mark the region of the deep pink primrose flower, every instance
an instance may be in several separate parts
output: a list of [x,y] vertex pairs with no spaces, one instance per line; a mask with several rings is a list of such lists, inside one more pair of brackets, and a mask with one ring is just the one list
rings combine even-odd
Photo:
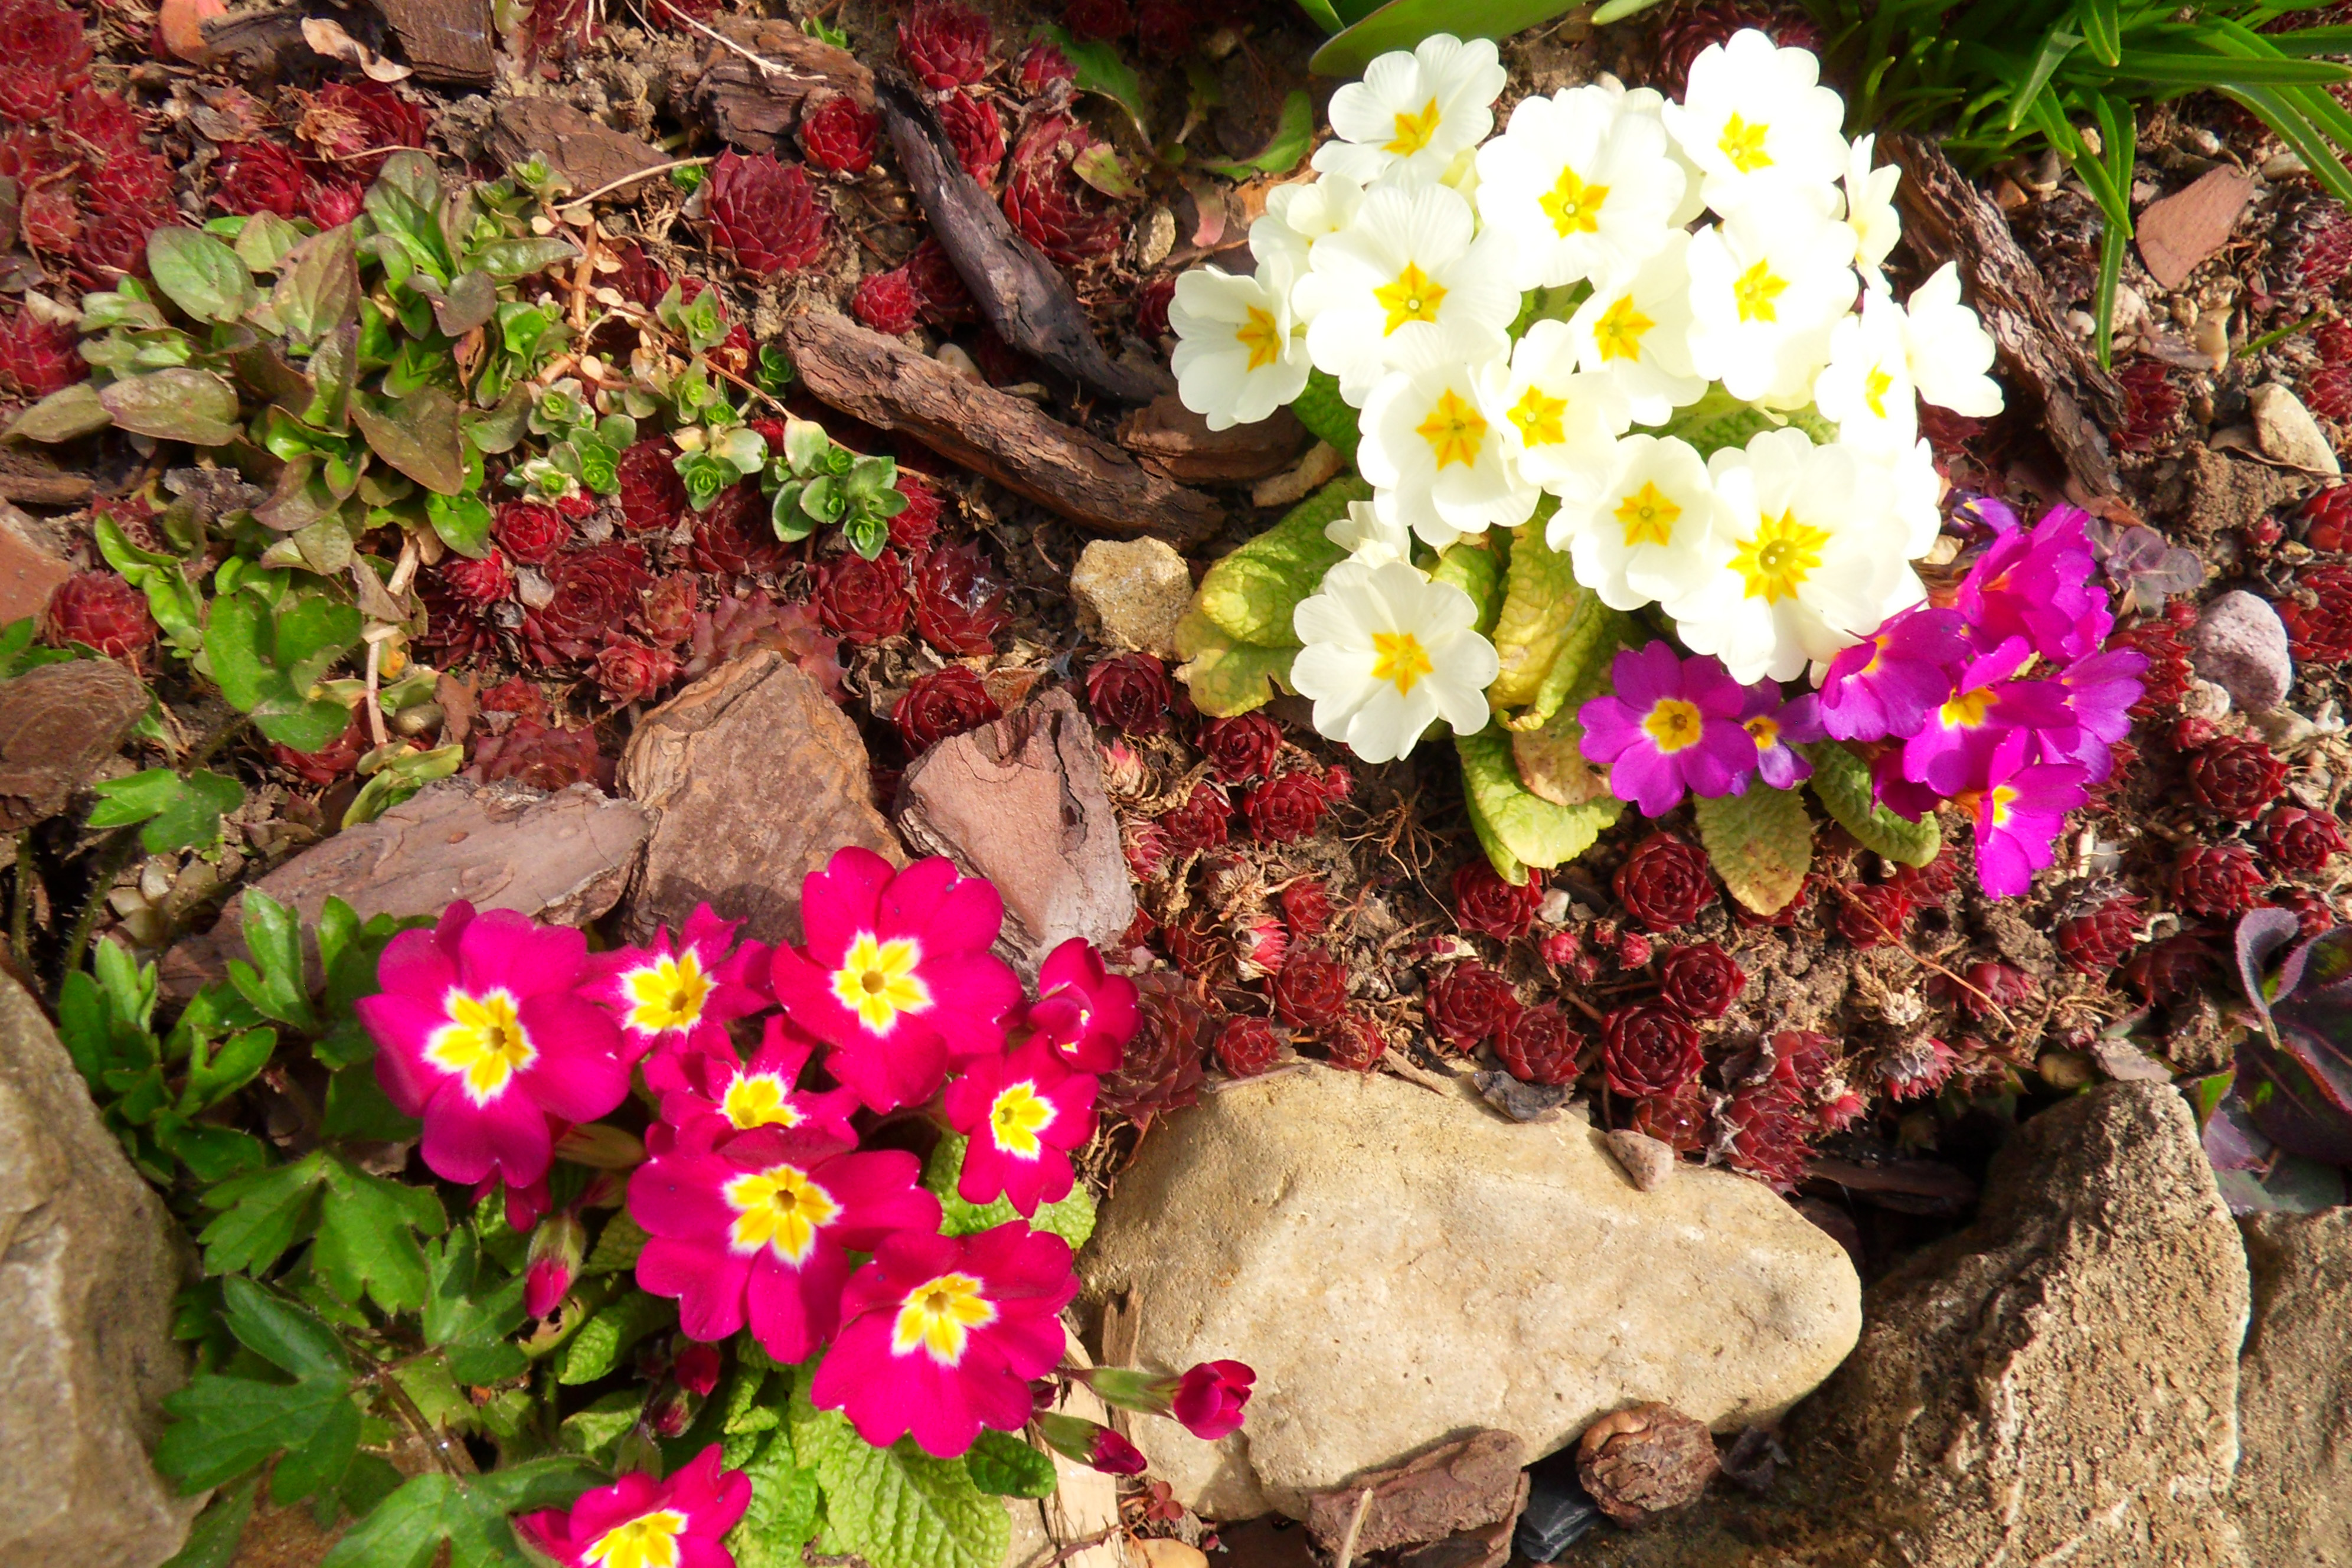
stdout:
[[734,1561],[722,1540],[747,1510],[753,1489],[745,1472],[723,1469],[720,1447],[714,1444],[663,1480],[637,1471],[623,1474],[614,1485],[583,1493],[569,1510],[546,1510],[523,1516],[514,1521],[527,1541],[566,1568],[734,1568]]
[[1066,1342],[1058,1313],[1079,1289],[1066,1242],[1017,1221],[959,1238],[903,1231],[884,1239],[849,1283],[842,1300],[843,1323],[833,1347],[814,1373],[811,1396],[819,1408],[842,1409],[866,1443],[884,1447],[908,1433],[926,1452],[944,1458],[965,1453],[982,1427],[1015,1432],[1028,1420],[1034,1406],[1029,1384],[1061,1362]]
[[1823,739],[1818,695],[1809,692],[1783,701],[1779,684],[1766,679],[1747,689],[1740,713],[1740,724],[1755,745],[1755,771],[1773,788],[1787,790],[1811,776],[1811,763],[1793,747]]
[[2074,726],[2063,689],[2053,682],[2012,679],[2033,653],[2024,637],[2012,637],[1971,659],[1957,679],[1955,694],[1929,715],[1926,724],[1904,743],[1903,774],[1948,798],[1982,785],[1990,752],[2014,731],[2056,731],[2059,742],[2070,742]]
[[1069,1067],[1082,1072],[1103,1074],[1117,1071],[1139,1024],[1137,986],[1128,978],[1108,974],[1097,952],[1083,939],[1073,938],[1055,947],[1039,969],[1038,997],[1027,1009],[1027,1026],[1053,1045]]
[[2038,761],[2072,762],[2084,767],[2089,782],[2104,782],[2113,771],[2112,744],[2126,737],[2131,722],[2128,710],[2141,699],[2145,685],[2140,679],[2150,664],[2147,657],[2136,649],[2125,647],[2103,651],[2077,660],[2058,672],[2055,679],[2063,694],[2075,731],[2071,746],[2063,734],[2046,733],[2040,738]]
[[435,928],[396,935],[383,951],[377,973],[382,991],[355,1004],[360,1018],[378,1044],[375,1074],[395,1108],[424,1121],[421,1152],[429,1169],[444,1179],[471,1185],[498,1175],[508,1186],[509,1208],[548,1173],[554,1134],[550,1121],[590,1122],[614,1110],[629,1092],[620,1032],[610,1017],[576,994],[587,956],[585,938],[577,930],[541,926],[511,910],[476,912],[469,902],[451,904]]
[[2065,814],[2084,803],[2084,769],[2073,763],[2029,763],[2031,737],[2020,731],[2004,739],[1989,759],[1984,786],[1970,803],[1975,825],[1977,866],[1981,888],[1991,898],[2007,898],[2026,892],[2033,872],[2053,863],[2055,841],[2063,829]]
[[659,1096],[662,1121],[647,1129],[646,1146],[650,1153],[662,1154],[675,1148],[703,1153],[740,1133],[761,1127],[817,1133],[847,1146],[857,1141],[849,1121],[858,1103],[849,1089],[815,1090],[799,1088],[799,1079],[818,1043],[779,1015],[764,1019],[761,1042],[747,1063],[723,1036],[708,1049],[665,1049],[650,1058],[643,1068],[647,1087]]
[[870,1251],[894,1230],[936,1230],[941,1215],[937,1198],[918,1186],[921,1162],[901,1151],[855,1152],[823,1135],[762,1127],[739,1134],[708,1153],[674,1150],[640,1166],[629,1179],[628,1212],[651,1237],[636,1263],[637,1283],[651,1294],[679,1300],[681,1330],[692,1340],[717,1342],[748,1324],[764,1351],[782,1363],[803,1360],[835,1331],[851,1251]]
[[696,907],[675,942],[667,926],[659,928],[652,942],[593,955],[583,994],[611,1013],[622,1027],[631,1063],[661,1046],[682,1046],[704,1051],[726,1042],[726,1023],[756,1013],[770,1003],[763,992],[769,965],[769,948],[754,941],[734,945],[740,922],[722,920],[706,903]]
[[1969,657],[1960,615],[1955,610],[1913,607],[1889,619],[1873,637],[1840,652],[1831,662],[1819,692],[1822,726],[1829,736],[1842,740],[1908,739],[1952,695],[1954,673]]
[[1946,798],[1926,784],[1904,777],[1902,749],[1890,747],[1871,760],[1873,802],[1915,823],[1938,808]]
[[961,878],[947,858],[924,859],[898,873],[872,851],[845,847],[804,882],[803,918],[808,942],[803,948],[779,947],[772,961],[773,994],[795,1023],[833,1047],[827,1068],[871,1110],[882,1111],[925,1101],[940,1088],[950,1063],[996,1052],[1003,1042],[1003,1021],[1021,1003],[1021,985],[1010,969],[988,952],[1002,927],[1003,903],[986,880]]
[[1255,1380],[1255,1369],[1235,1360],[1217,1360],[1196,1364],[1183,1374],[1171,1401],[1171,1414],[1198,1439],[1213,1442],[1241,1428]]
[[2004,509],[1990,517],[2000,532],[1963,580],[1955,605],[1983,648],[2013,637],[2024,637],[2032,650],[2050,661],[2072,660],[2097,650],[2113,626],[2105,589],[2094,580],[2096,563],[2085,533],[2088,514],[2077,507],[2054,507],[2031,530],[2015,527],[2014,514]]
[[1613,693],[1589,700],[1579,710],[1583,755],[1610,768],[1610,788],[1619,798],[1634,802],[1647,817],[1662,816],[1690,793],[1710,798],[1735,793],[1756,770],[1756,745],[1739,723],[1744,690],[1713,656],[1679,659],[1670,644],[1659,639],[1638,651],[1620,651],[1612,662]]
[[1024,1217],[1034,1215],[1039,1205],[1067,1198],[1075,1183],[1068,1152],[1086,1144],[1095,1129],[1093,1110],[1098,1081],[1095,1075],[1073,1073],[1054,1047],[1042,1037],[1034,1037],[1004,1055],[977,1060],[947,1087],[943,1110],[950,1126],[969,1138],[959,1177],[958,1194],[965,1202],[981,1206],[1005,1196]]

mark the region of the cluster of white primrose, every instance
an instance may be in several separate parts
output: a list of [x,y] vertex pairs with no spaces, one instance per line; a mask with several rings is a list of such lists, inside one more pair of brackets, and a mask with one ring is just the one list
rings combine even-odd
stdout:
[[[1352,552],[1298,609],[1293,686],[1316,701],[1317,726],[1370,762],[1401,756],[1438,716],[1465,734],[1485,727],[1496,654],[1474,629],[1467,595],[1413,569],[1409,533],[1436,550],[1486,529],[1528,523],[1544,493],[1558,499],[1545,533],[1584,586],[1622,611],[1657,602],[1691,651],[1716,655],[1742,683],[1814,671],[1925,595],[1909,562],[1933,546],[1941,484],[1917,426],[1916,397],[1969,416],[1999,412],[1992,346],[1948,265],[1897,304],[1881,268],[1900,235],[1895,168],[1873,169],[1873,138],[1846,142],[1840,95],[1820,85],[1817,58],[1748,29],[1698,54],[1682,103],[1611,79],[1520,102],[1503,134],[1487,139],[1506,78],[1494,44],[1440,36],[1374,60],[1361,80],[1337,90],[1314,181],[1277,187],[1250,233],[1255,277],[1202,267],[1180,278],[1171,313],[1181,399],[1216,428],[1262,419],[1301,395],[1311,367],[1328,373],[1360,416],[1359,467],[1376,492],[1331,534]],[[1711,409],[1761,409],[1773,428],[1707,457],[1672,432],[1676,415],[1706,399]],[[1526,291],[1541,289],[1534,320],[1513,340]],[[1819,445],[1798,424],[1837,433]]]

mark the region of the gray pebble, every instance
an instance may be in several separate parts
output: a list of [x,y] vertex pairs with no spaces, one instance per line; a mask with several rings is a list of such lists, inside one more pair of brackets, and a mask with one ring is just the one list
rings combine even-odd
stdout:
[[2240,710],[2261,711],[2282,704],[2294,680],[2286,632],[2274,608],[2264,599],[2241,589],[2218,596],[2202,611],[2194,632],[2194,667],[2198,674],[2225,689]]
[[1654,1191],[1670,1177],[1676,1161],[1674,1150],[1663,1142],[1635,1131],[1621,1130],[1605,1132],[1604,1143],[1639,1191]]

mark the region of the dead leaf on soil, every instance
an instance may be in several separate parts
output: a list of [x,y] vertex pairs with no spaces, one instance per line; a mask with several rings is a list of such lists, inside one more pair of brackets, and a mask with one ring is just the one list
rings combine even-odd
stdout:
[[300,25],[304,40],[317,54],[357,66],[370,79],[384,83],[397,82],[413,75],[411,68],[387,59],[348,34],[339,23],[325,17],[304,17]]

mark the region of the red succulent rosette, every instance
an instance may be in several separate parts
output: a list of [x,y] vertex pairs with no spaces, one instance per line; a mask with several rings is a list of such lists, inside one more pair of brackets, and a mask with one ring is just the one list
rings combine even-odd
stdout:
[[2181,907],[2196,913],[2218,918],[2231,916],[2253,906],[2264,880],[2251,851],[2242,845],[2226,842],[2213,845],[2192,845],[2185,847],[2171,868],[2170,881],[2175,898]]
[[1323,1037],[1328,1059],[1332,1067],[1345,1070],[1369,1072],[1380,1062],[1387,1050],[1387,1040],[1381,1027],[1366,1014],[1351,1008]]
[[908,270],[904,267],[866,276],[853,293],[850,304],[852,315],[862,324],[877,331],[896,335],[910,331],[917,322],[919,303]]
[[1458,964],[1430,984],[1426,1010],[1431,1027],[1444,1041],[1462,1050],[1472,1050],[1499,1031],[1521,1008],[1508,981],[1494,970],[1475,962]]
[[1323,949],[1303,943],[1291,948],[1271,986],[1276,1014],[1295,1027],[1310,1031],[1328,1030],[1339,1023],[1347,1007],[1348,994],[1346,967]]
[[1003,163],[1007,146],[1003,122],[992,102],[958,89],[946,94],[938,105],[942,124],[961,167],[983,187],[993,183]]
[[1190,0],[1142,0],[1138,11],[1137,25],[1138,39],[1144,55],[1162,59],[1174,59],[1192,48],[1196,18]]
[[2283,792],[2288,772],[2286,764],[2260,742],[2238,739],[2219,741],[2199,749],[2190,759],[2187,775],[2191,796],[2201,805],[2241,821],[2250,821]]
[[902,584],[904,574],[901,559],[887,551],[871,562],[852,552],[839,557],[821,569],[816,601],[824,624],[852,642],[869,644],[904,633],[910,604]]
[[1726,1102],[1723,1116],[1730,1130],[1727,1155],[1733,1168],[1764,1182],[1783,1194],[1792,1192],[1806,1174],[1808,1142],[1817,1130],[1817,1118],[1810,1109],[1780,1085],[1766,1084],[1741,1089]]
[[544,607],[526,613],[522,634],[534,647],[573,659],[592,658],[609,633],[635,625],[644,593],[654,584],[642,551],[633,544],[607,543],[561,557],[545,570],[555,595]]
[[1899,943],[1905,935],[1914,906],[1896,882],[1876,884],[1854,883],[1843,887],[1836,921],[1839,932],[1856,948],[1865,950],[1887,943]]
[[1279,775],[1244,792],[1242,807],[1254,837],[1267,843],[1297,843],[1314,835],[1331,800],[1323,780],[1312,773],[1295,771]]
[[25,124],[37,124],[57,115],[68,91],[85,78],[93,53],[84,31],[84,19],[79,12],[48,0],[12,0],[0,9],[0,116]]
[[855,176],[869,170],[878,147],[880,123],[878,116],[845,93],[827,95],[806,114],[801,127],[801,141],[810,162],[830,173]]
[[1307,879],[1288,884],[1278,897],[1286,926],[1294,938],[1316,935],[1327,928],[1330,918],[1330,900],[1327,889],[1319,882]]
[[678,665],[674,654],[638,640],[616,636],[608,637],[595,654],[592,671],[602,693],[614,704],[627,704],[653,697],[677,678]]
[[2060,921],[2053,935],[2060,958],[2079,973],[2098,974],[2106,973],[2129,953],[2137,942],[2141,918],[2138,911],[2144,900],[2126,896],[2109,900],[2099,908]]
[[1705,853],[1685,840],[1664,832],[1654,832],[1637,845],[1613,879],[1613,891],[1627,911],[1654,931],[1666,932],[1686,925],[1717,895],[1708,876]]
[[465,604],[478,608],[496,604],[510,596],[514,586],[513,574],[500,552],[494,548],[478,560],[455,554],[446,555],[435,569],[451,595]]
[[914,620],[925,641],[943,652],[970,655],[992,654],[995,637],[1011,621],[1005,607],[1006,589],[990,572],[988,560],[976,542],[929,549],[915,558],[911,584]]
[[1630,1119],[1633,1129],[1665,1143],[1681,1153],[1701,1153],[1707,1148],[1710,1115],[1706,1093],[1695,1081],[1669,1096],[1639,1100]]
[[659,1481],[642,1469],[625,1472],[611,1486],[584,1492],[569,1510],[543,1510],[517,1518],[516,1528],[538,1550],[564,1568],[621,1568],[625,1559],[637,1564],[669,1563],[680,1568],[714,1568],[731,1560],[722,1542],[751,1506],[752,1485],[745,1472],[724,1468],[720,1447],[716,1443]]
[[1043,115],[1030,124],[1015,147],[1002,197],[1003,210],[1018,233],[1063,267],[1079,266],[1109,255],[1119,246],[1119,226],[1115,216],[1101,209],[1096,198],[1071,174],[1072,160],[1096,144],[1096,139],[1079,121],[1063,115]]
[[1134,31],[1135,16],[1124,0],[1067,0],[1063,12],[1063,24],[1074,37],[1081,40],[1094,41],[1121,39]]
[[1091,1139],[1095,1129],[1094,1106],[1099,1080],[1093,1075],[1075,1071],[1048,1042],[1034,1037],[1003,1053],[978,1058],[948,1085],[941,1109],[949,1125],[968,1139],[959,1173],[957,1194],[966,1203],[983,1206],[1003,1198],[1026,1218],[1041,1206],[1068,1197],[1076,1183],[1069,1156]]
[[721,153],[708,184],[707,208],[714,241],[731,255],[745,270],[763,279],[805,268],[824,250],[829,228],[829,215],[813,192],[804,171],[798,163],[786,168],[770,153],[748,159],[730,150]]
[[1097,721],[1109,725],[1129,735],[1140,736],[1162,733],[1168,727],[1175,694],[1162,661],[1151,655],[1134,651],[1098,659],[1088,668],[1086,679],[1088,707]]
[[610,782],[613,764],[601,753],[593,730],[551,727],[534,718],[520,718],[502,734],[486,735],[478,740],[468,776],[490,783],[514,783],[552,794],[576,784]]
[[900,468],[894,486],[906,500],[906,506],[889,521],[892,545],[913,555],[929,546],[937,533],[942,508],[941,497],[929,481],[909,468]]
[[2283,805],[2270,812],[2263,820],[2257,836],[2264,854],[2273,865],[2285,871],[2309,873],[2322,870],[2331,858],[2346,851],[2347,844],[2340,824],[2334,816]]
[[1573,1028],[1558,1005],[1548,1003],[1518,1010],[1502,1025],[1494,1037],[1494,1050],[1506,1069],[1520,1080],[1546,1086],[1561,1086],[1572,1082],[1577,1075],[1577,1060],[1585,1043]]
[[634,533],[670,530],[688,512],[688,498],[675,466],[676,447],[665,438],[650,437],[633,442],[622,454],[615,467],[621,525]]
[[1465,864],[1454,872],[1451,884],[1457,921],[1465,930],[1507,941],[1525,934],[1530,928],[1542,899],[1541,872],[1530,872],[1525,883],[1516,886],[1506,881],[1484,858]]
[[301,752],[281,743],[272,743],[271,753],[274,761],[314,786],[330,785],[352,770],[373,742],[364,715],[355,711],[344,731],[327,745],[314,752]]
[[693,538],[690,557],[694,565],[702,572],[731,576],[770,575],[782,569],[789,560],[787,546],[776,537],[771,519],[771,504],[754,481],[745,480],[721,490],[706,511],[691,515]]
[[1270,1019],[1253,1016],[1230,1017],[1220,1029],[1212,1048],[1227,1075],[1236,1078],[1255,1076],[1267,1071],[1278,1058],[1286,1039]]
[[113,658],[130,658],[152,644],[160,631],[152,616],[145,595],[115,572],[102,570],[75,572],[53,592],[45,616],[49,640],[55,644],[78,643]]
[[1181,852],[1204,850],[1227,843],[1234,807],[1225,789],[1205,780],[1197,784],[1184,802],[1158,818],[1156,823],[1171,845]]
[[364,180],[373,180],[394,148],[423,149],[429,122],[424,110],[386,83],[366,80],[330,82],[310,103],[299,131],[311,143],[318,157]]
[[698,595],[698,585],[691,574],[677,574],[661,579],[647,592],[640,614],[640,624],[650,640],[658,647],[671,649],[687,641],[692,634]]
[[1134,321],[1137,333],[1148,342],[1156,342],[1170,335],[1169,310],[1173,299],[1177,279],[1173,274],[1161,274],[1146,282],[1138,293]]
[[2151,1004],[2170,1004],[2190,995],[2206,974],[2216,966],[2217,957],[2211,943],[2202,932],[2189,931],[2151,943],[2133,955],[2125,964],[2121,973],[2126,984]]
[[88,377],[90,366],[79,354],[79,333],[70,326],[53,326],[38,321],[28,309],[19,307],[0,319],[0,388],[27,400],[37,400]]
[[555,556],[574,536],[572,523],[551,507],[534,502],[509,501],[498,506],[492,531],[500,546],[514,559],[530,564],[542,564]]
[[1002,710],[975,672],[959,664],[916,678],[892,711],[892,721],[909,753],[918,756],[940,741],[1001,719]]
[[1213,721],[1202,731],[1201,745],[1218,779],[1238,784],[1270,773],[1281,746],[1281,729],[1263,713],[1248,713],[1238,717]]
[[1030,45],[1015,61],[1012,68],[1012,79],[1016,89],[1023,97],[1034,100],[1042,96],[1057,82],[1074,81],[1076,68],[1066,54],[1050,39],[1040,38]]
[[1743,990],[1748,978],[1736,962],[1716,942],[1706,942],[1669,949],[1661,966],[1661,998],[1692,1020],[1711,1020],[1722,1017]]
[[2312,938],[2325,934],[2341,922],[2342,917],[2326,895],[2308,888],[2288,887],[2276,889],[2265,896],[2264,903],[2287,910],[2296,918],[2301,937]]
[[1038,999],[1027,1008],[1026,1023],[1037,1037],[1052,1046],[1075,1070],[1100,1075],[1118,1071],[1127,1047],[1139,1027],[1139,990],[1134,982],[1108,972],[1098,952],[1084,939],[1071,938],[1057,945],[1040,968],[1037,984]]
[[2275,605],[2289,634],[2290,648],[2296,659],[2332,664],[2352,659],[2352,565],[2330,564],[2302,568],[2294,576],[2293,592]]
[[936,237],[926,237],[909,255],[903,268],[923,320],[934,325],[946,326],[977,320],[979,311],[962,278]]
[[987,17],[950,0],[919,0],[897,27],[899,58],[923,85],[938,91],[978,82],[986,72],[992,29]]
[[1614,1093],[1639,1098],[1671,1096],[1696,1078],[1704,1063],[1696,1029],[1675,1010],[1660,1003],[1643,1003],[1615,1009],[1604,1017],[1601,1064],[1608,1086]]
[[225,213],[248,215],[266,212],[289,219],[303,214],[313,183],[293,153],[275,142],[259,141],[239,143],[217,173],[212,202]]

